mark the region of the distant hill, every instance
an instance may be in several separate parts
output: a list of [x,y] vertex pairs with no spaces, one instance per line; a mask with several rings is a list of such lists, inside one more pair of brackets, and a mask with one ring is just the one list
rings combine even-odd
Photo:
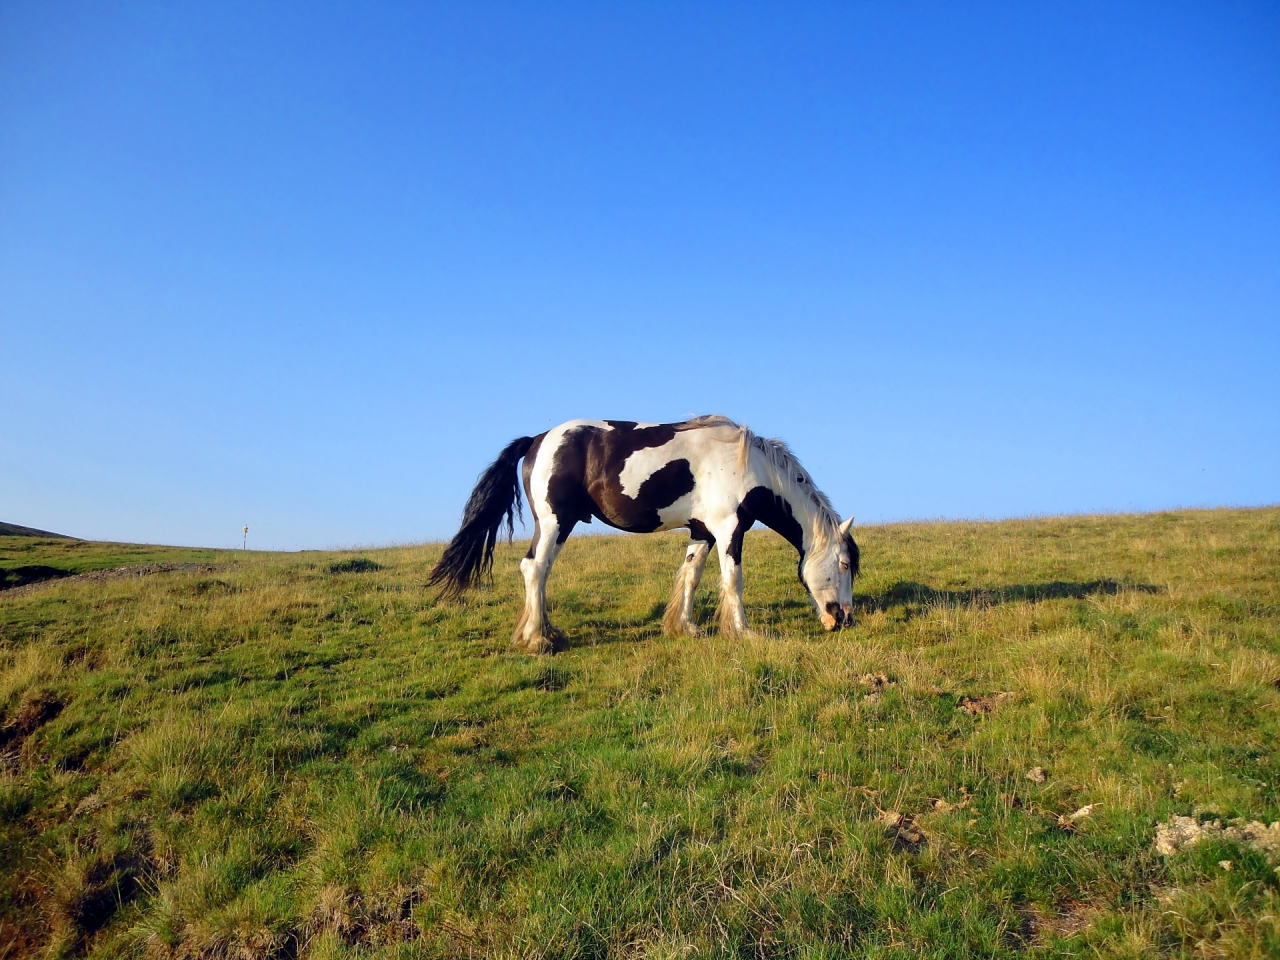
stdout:
[[15,524],[0,522],[0,536],[23,536],[64,539],[78,539],[60,534],[28,527]]

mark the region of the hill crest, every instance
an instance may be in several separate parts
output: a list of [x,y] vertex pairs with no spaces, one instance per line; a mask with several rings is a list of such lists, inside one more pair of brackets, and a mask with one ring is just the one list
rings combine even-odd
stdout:
[[72,540],[76,538],[61,534],[15,524],[0,522],[0,536],[20,536],[65,539]]

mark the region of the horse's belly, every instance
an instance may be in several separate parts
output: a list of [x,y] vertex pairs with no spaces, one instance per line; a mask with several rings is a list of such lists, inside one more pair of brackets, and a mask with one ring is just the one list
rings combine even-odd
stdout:
[[694,500],[694,480],[687,461],[679,460],[667,464],[651,476],[633,496],[627,495],[614,477],[602,477],[588,489],[596,507],[596,515],[613,526],[632,532],[653,532],[678,528],[686,525],[692,515]]
[[693,514],[693,494],[687,494],[674,502],[662,508],[642,510],[628,510],[606,509],[599,505],[594,513],[596,517],[611,526],[627,532],[640,533],[661,532],[686,527]]
[[686,527],[693,514],[693,504],[694,496],[692,490],[667,507],[657,509],[660,525],[657,529],[663,531]]

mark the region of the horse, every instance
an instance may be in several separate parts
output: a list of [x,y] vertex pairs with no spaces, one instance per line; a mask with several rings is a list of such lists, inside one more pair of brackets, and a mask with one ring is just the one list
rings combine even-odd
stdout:
[[676,423],[661,424],[614,420],[572,420],[536,436],[512,440],[481,475],[466,505],[460,527],[428,578],[445,598],[456,598],[479,581],[491,577],[494,549],[504,524],[510,542],[522,487],[535,521],[529,550],[519,564],[526,594],[511,644],[531,654],[549,654],[564,645],[564,635],[549,623],[545,584],[557,555],[576,525],[597,519],[619,530],[642,533],[688,528],[690,539],[663,620],[664,633],[675,636],[698,636],[692,615],[694,596],[711,548],[718,548],[721,577],[719,627],[723,636],[739,637],[748,633],[742,598],[741,558],[744,534],[757,520],[777,532],[799,552],[797,572],[826,631],[852,624],[852,584],[860,565],[860,551],[850,532],[854,517],[843,521],[784,442],[760,437],[725,416],[708,415]]

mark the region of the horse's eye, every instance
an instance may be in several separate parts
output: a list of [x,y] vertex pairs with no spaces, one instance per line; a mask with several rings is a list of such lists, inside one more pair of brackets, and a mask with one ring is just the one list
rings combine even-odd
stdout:
[[797,476],[797,479],[796,477],[798,483],[804,483],[806,479],[802,476]]
[[847,572],[849,569],[849,564],[845,561],[841,560],[839,564],[840,572]]

